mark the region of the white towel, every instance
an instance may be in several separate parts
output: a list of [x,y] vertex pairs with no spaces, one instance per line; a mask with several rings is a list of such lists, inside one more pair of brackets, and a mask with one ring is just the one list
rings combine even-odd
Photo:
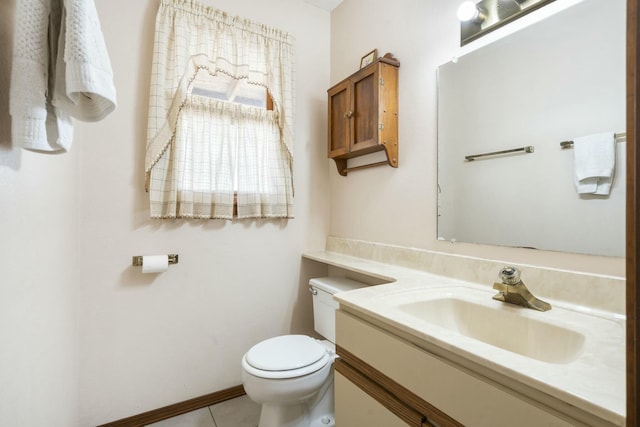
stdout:
[[14,146],[45,152],[64,152],[69,150],[72,142],[72,117],[86,121],[95,121],[104,118],[116,107],[116,97],[111,67],[93,0],[16,0],[16,22],[10,92],[10,111],[12,118],[12,141]]
[[613,132],[607,132],[575,138],[573,146],[574,152],[574,177],[577,193],[584,194],[609,195],[615,171],[615,137]]
[[73,117],[80,120],[90,122],[100,121],[113,111],[116,106],[116,92],[113,81],[113,75],[109,57],[100,26],[98,14],[93,0],[64,0],[64,4],[60,34],[60,47],[58,52],[64,52],[64,55],[58,54],[56,66],[56,79],[53,105],[63,110]]

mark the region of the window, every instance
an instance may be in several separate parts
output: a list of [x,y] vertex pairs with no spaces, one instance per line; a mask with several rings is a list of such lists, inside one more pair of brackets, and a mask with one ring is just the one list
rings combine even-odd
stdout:
[[195,82],[192,92],[193,95],[203,96],[224,101],[273,110],[273,103],[264,86],[251,84],[245,79],[237,79],[221,73],[210,78]]
[[[208,120],[204,117],[197,117],[199,108],[193,109],[183,116],[186,120],[180,122],[179,128],[182,130],[192,125],[196,126],[208,122],[212,124],[216,122],[226,127],[226,134],[219,139],[226,138],[231,153],[230,158],[231,173],[234,178],[228,183],[219,183],[229,185],[237,195],[238,185],[242,179],[239,175],[241,168],[238,162],[239,152],[243,144],[267,144],[263,138],[252,137],[242,130],[243,125],[258,131],[262,126],[259,119],[251,119],[255,114],[259,116],[265,113],[255,111],[251,108],[240,107],[218,108],[214,106],[205,110],[205,114],[218,115],[223,117],[215,117]],[[238,79],[222,74],[212,76],[196,77],[191,94],[195,97],[202,97],[201,103],[206,104],[210,102],[206,98],[273,111],[273,102],[265,87],[250,83],[245,79]],[[191,137],[184,138],[180,142],[182,146],[182,162],[196,165],[200,165],[201,170],[194,172],[194,176],[204,176],[208,175],[207,166],[212,161],[205,161],[207,155],[197,156],[200,161],[189,157],[187,153],[206,151],[212,143],[211,136],[220,133],[211,129],[207,130],[202,128],[194,131]],[[203,186],[201,180],[194,181],[192,176],[184,176],[182,181],[178,185],[178,190],[183,191],[192,188],[197,191],[217,191],[208,184]],[[225,120],[224,116],[228,114],[229,109],[236,110],[246,120]],[[209,138],[198,138],[198,133],[208,132]],[[279,141],[279,136],[273,135],[271,143]],[[199,150],[195,148],[196,143],[204,146]],[[237,196],[233,204],[237,205]]]
[[157,18],[150,102],[146,166],[152,218],[292,218],[293,197],[292,164],[293,75],[294,63],[292,39],[288,34],[245,20],[230,17],[225,13],[190,1],[180,0],[162,0]]

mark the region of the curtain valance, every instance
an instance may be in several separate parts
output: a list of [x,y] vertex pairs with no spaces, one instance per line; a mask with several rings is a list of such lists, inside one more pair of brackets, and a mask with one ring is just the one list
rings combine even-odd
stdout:
[[[270,143],[246,130],[241,131],[250,142],[269,145],[268,152],[278,151],[283,158],[276,161],[279,167],[286,163],[288,182],[284,194],[276,197],[281,204],[282,198],[291,199],[285,202],[287,209],[251,208],[242,205],[248,198],[253,204],[256,198],[264,199],[264,195],[248,196],[240,191],[236,181],[233,188],[224,190],[235,192],[239,218],[242,212],[270,212],[269,216],[291,217],[292,196],[294,81],[295,55],[292,35],[249,20],[231,16],[226,13],[190,0],[161,0],[156,22],[156,36],[152,69],[145,171],[150,192],[167,194],[168,183],[159,183],[168,173],[157,174],[150,180],[154,168],[160,163],[162,167],[175,167],[175,159],[160,161],[163,156],[175,155],[176,151],[169,148],[181,138],[183,143],[195,135],[186,129],[195,125],[188,117],[197,117],[198,125],[221,130],[220,124],[207,123],[208,120],[228,121],[225,114],[217,114],[223,110],[209,107],[212,116],[203,116],[195,106],[203,101],[191,93],[199,80],[223,74],[248,83],[265,87],[273,102],[273,113],[264,116],[264,122],[256,121],[249,115],[244,123],[234,122],[233,126],[256,126],[255,132],[273,134],[272,125],[278,133],[274,137],[282,147],[276,149]],[[170,217],[174,214],[154,212],[152,195],[152,216]],[[223,134],[212,134],[210,139],[217,143],[227,143],[219,141]],[[267,165],[256,165],[262,169],[272,168]],[[179,205],[181,195],[174,195]],[[240,143],[234,150],[244,149]],[[219,217],[228,217],[228,210]],[[161,207],[163,203],[163,196],[158,200]],[[258,187],[265,187],[264,183],[257,183]],[[228,205],[228,194],[224,201]]]

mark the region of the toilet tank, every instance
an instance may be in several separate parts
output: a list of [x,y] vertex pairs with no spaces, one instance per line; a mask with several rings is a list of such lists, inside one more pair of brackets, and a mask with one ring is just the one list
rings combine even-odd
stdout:
[[315,331],[333,343],[335,343],[335,312],[339,305],[333,298],[334,294],[368,286],[367,284],[342,277],[323,277],[321,278],[312,278],[309,283],[313,298],[314,327]]

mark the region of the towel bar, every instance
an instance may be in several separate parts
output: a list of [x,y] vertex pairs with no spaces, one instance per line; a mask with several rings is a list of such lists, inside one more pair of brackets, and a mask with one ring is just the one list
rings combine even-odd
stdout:
[[[622,142],[626,141],[626,134],[627,133],[623,132],[622,133],[618,133],[614,134],[615,143],[616,142]],[[564,141],[560,142],[560,147],[563,149],[569,149],[573,147],[574,142],[571,140],[567,141]]]
[[498,155],[514,153],[519,152],[530,153],[534,153],[534,148],[532,145],[523,147],[512,149],[497,151],[487,153],[477,154],[465,156],[465,161],[472,161],[478,158],[489,156],[493,156]]
[[348,172],[349,172],[357,170],[369,168],[388,164],[387,160],[374,163],[351,167],[350,168],[346,168],[342,170],[345,176]]

